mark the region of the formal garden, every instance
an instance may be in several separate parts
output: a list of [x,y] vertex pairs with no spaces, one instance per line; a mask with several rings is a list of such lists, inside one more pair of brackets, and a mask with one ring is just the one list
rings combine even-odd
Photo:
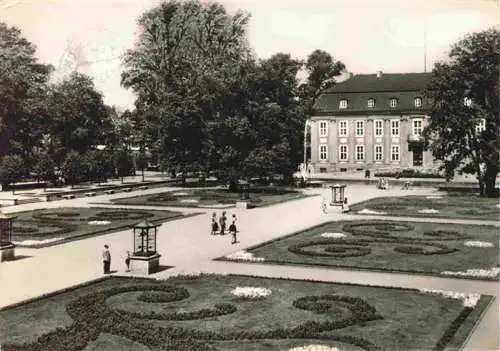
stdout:
[[107,233],[128,227],[141,221],[146,220],[153,222],[162,222],[180,218],[184,216],[182,213],[170,211],[144,210],[113,208],[87,208],[63,207],[59,208],[28,211],[15,213],[16,217],[13,222],[12,240],[17,246],[41,247],[58,244],[62,242],[69,241],[93,235]]
[[459,193],[447,193],[449,194],[424,196],[390,197],[382,197],[369,200],[355,204],[351,208],[352,213],[372,215],[384,215],[414,217],[441,217],[463,219],[472,219],[498,221],[500,213],[499,198],[489,198],[470,195],[466,195]]
[[491,300],[491,296],[441,291],[394,288],[230,275],[194,275],[173,277],[165,281],[118,277],[107,278],[29,302],[6,308],[0,311],[0,344],[4,350],[101,350],[105,349],[152,350],[167,349],[188,350],[302,350],[311,345],[323,345],[325,350],[403,350],[415,348],[432,350],[458,350]]
[[236,252],[219,259],[251,262],[338,267],[353,269],[401,272],[473,279],[498,280],[500,272],[499,255],[498,227],[489,226],[446,224],[420,222],[360,221],[331,222],[313,227],[309,229],[257,245],[244,251]]
[[268,206],[288,201],[295,200],[309,196],[299,191],[285,188],[273,187],[257,187],[250,188],[246,191],[236,192],[221,188],[205,189],[184,189],[177,191],[172,191],[149,195],[130,197],[112,200],[115,204],[130,205],[169,206],[192,207],[219,208],[235,207],[236,202],[247,202],[247,208],[251,208]]

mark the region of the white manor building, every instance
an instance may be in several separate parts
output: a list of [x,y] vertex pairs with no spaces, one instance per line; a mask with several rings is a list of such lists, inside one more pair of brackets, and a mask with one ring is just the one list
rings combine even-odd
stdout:
[[375,74],[350,75],[349,79],[335,85],[320,96],[314,107],[314,114],[309,121],[310,129],[310,162],[316,173],[320,173],[359,170],[398,170],[411,168],[425,170],[437,169],[437,165],[430,152],[424,150],[422,132],[428,121],[428,105],[423,94],[430,77],[429,73],[384,74],[380,71]]

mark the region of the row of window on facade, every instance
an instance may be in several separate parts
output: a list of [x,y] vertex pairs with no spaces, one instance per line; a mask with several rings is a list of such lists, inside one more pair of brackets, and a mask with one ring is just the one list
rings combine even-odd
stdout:
[[[348,144],[340,144],[338,147],[338,160],[341,162],[345,162],[349,161]],[[365,161],[365,145],[355,145],[355,162],[361,162]],[[374,145],[374,162],[384,162],[383,145]],[[390,160],[396,162],[400,161],[400,145],[391,145],[391,149]],[[328,161],[328,144],[321,144],[319,147],[319,161]]]
[[[389,107],[394,108],[398,107],[399,102],[397,98],[393,98],[389,99]],[[339,102],[339,108],[342,109],[346,109],[348,106],[348,100],[346,99],[341,99]],[[367,107],[370,108],[374,108],[376,105],[376,100],[373,98],[369,98],[367,101]],[[414,107],[418,107],[416,108],[422,107],[422,99],[421,97],[418,97],[414,98]],[[464,106],[471,107],[472,105],[472,99],[469,97],[465,97],[463,100]]]
[[[421,136],[423,131],[423,119],[412,119],[412,131],[414,136]],[[365,134],[365,120],[354,120],[355,137],[363,137]],[[392,137],[400,137],[400,120],[396,119],[392,119],[390,123],[390,133]],[[374,137],[382,137],[384,134],[384,120],[374,120]],[[348,120],[339,120],[339,136],[348,136]],[[328,121],[319,121],[319,136],[324,137],[328,136]],[[480,119],[476,125],[475,130],[479,133],[486,129],[486,122],[484,119]]]
[[[348,100],[346,99],[341,99],[339,102],[339,108],[342,109],[346,109],[348,106]],[[398,99],[396,98],[393,98],[389,99],[389,106],[392,108],[396,108],[398,105]],[[371,98],[367,100],[367,107],[370,108],[374,108],[376,105],[376,100],[373,98]],[[418,97],[414,99],[414,106],[417,107],[421,107],[422,105],[422,98]]]

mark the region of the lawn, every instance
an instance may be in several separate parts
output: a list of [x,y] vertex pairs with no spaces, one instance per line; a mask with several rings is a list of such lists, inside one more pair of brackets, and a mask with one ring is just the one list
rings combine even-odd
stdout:
[[[361,221],[330,222],[247,249],[255,261],[283,264],[314,265],[351,268],[365,270],[373,270],[403,272],[474,279],[496,280],[500,271],[498,255],[499,244],[497,227],[490,226],[443,224],[420,222]],[[242,254],[234,255],[228,257],[235,259],[245,259]]]
[[370,214],[381,214],[395,216],[420,217],[439,217],[463,219],[494,220],[498,220],[500,215],[499,198],[485,198],[474,195],[467,195],[451,193],[447,195],[423,196],[391,197],[381,197],[355,204],[350,207],[352,213]]
[[[203,275],[196,277],[178,277],[163,281],[145,279],[112,277],[72,290],[13,307],[0,310],[0,344],[4,350],[139,350],[287,350],[295,347],[314,344],[326,345],[350,351],[369,350],[404,350],[413,349],[458,350],[490,302],[492,297],[475,295],[447,297],[438,292],[421,292],[417,290],[375,287],[356,285],[229,275],[225,276]],[[236,296],[236,289],[250,294],[248,287],[254,288],[254,294]]]
[[299,199],[308,196],[298,191],[280,188],[261,187],[263,188],[249,188],[249,198],[244,200],[243,193],[239,193],[231,192],[226,189],[184,189],[176,191],[172,191],[149,195],[130,197],[112,200],[114,203],[130,205],[167,206],[195,207],[220,208],[233,207],[239,201],[247,201],[249,208],[268,206],[287,201]]
[[85,208],[68,207],[29,211],[14,213],[17,217],[13,222],[13,228],[12,241],[19,246],[40,247],[57,244],[87,236],[107,233],[125,228],[144,220],[155,222],[163,222],[183,217],[183,213],[170,211],[140,210],[113,208]]

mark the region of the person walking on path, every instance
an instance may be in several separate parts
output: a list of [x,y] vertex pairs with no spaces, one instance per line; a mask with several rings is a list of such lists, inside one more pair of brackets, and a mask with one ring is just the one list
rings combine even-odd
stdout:
[[229,227],[229,233],[233,234],[232,235],[232,243],[230,244],[234,244],[238,243],[237,238],[236,218],[236,216],[234,213],[232,216],[233,219],[231,224]]
[[127,251],[127,256],[125,260],[125,265],[126,263],[127,268],[126,272],[130,272],[130,253],[131,252]]
[[219,230],[219,226],[217,222],[216,214],[214,211],[212,215],[211,230],[211,235],[216,235],[217,231]]
[[223,235],[225,234],[226,224],[227,219],[226,215],[226,211],[223,211],[221,217],[219,218],[220,228],[220,234]]
[[327,208],[326,199],[323,195],[322,198],[322,202],[321,204],[322,212],[326,214],[327,212]]
[[108,245],[104,245],[104,250],[102,254],[104,273],[105,274],[109,274],[110,272],[111,256]]

